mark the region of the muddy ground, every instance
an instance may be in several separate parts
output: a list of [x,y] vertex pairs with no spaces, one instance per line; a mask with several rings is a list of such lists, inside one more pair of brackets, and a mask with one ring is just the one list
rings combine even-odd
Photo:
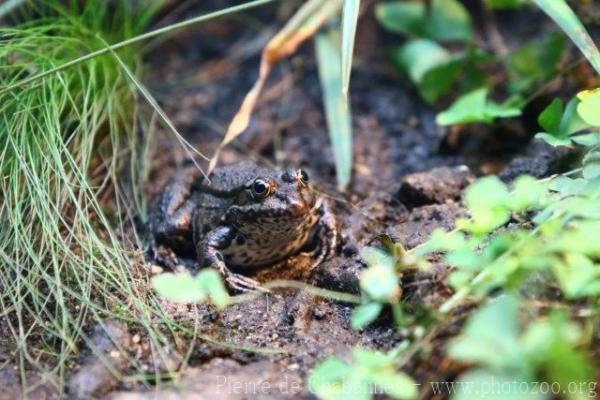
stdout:
[[[530,142],[536,121],[526,117],[523,121],[502,124],[494,129],[478,125],[460,130],[443,129],[434,124],[436,109],[423,103],[405,78],[387,60],[385,51],[402,40],[379,29],[373,15],[373,2],[367,2],[359,27],[351,86],[354,136],[354,166],[352,183],[344,194],[335,190],[335,173],[324,116],[312,42],[302,46],[298,53],[278,66],[269,80],[248,131],[222,153],[222,165],[248,158],[267,165],[289,165],[305,169],[333,204],[342,225],[343,243],[337,256],[306,277],[304,266],[309,261],[299,256],[289,261],[286,268],[258,271],[257,280],[296,279],[333,290],[358,293],[358,275],[364,266],[358,254],[360,247],[379,243],[375,237],[384,232],[410,249],[423,242],[435,227],[451,228],[456,217],[465,215],[460,191],[478,175],[497,172],[507,182],[522,172],[544,177],[565,167],[570,158],[537,142]],[[352,305],[306,294],[296,289],[274,289],[272,293],[218,312],[206,306],[178,306],[164,302],[167,312],[192,328],[195,323],[198,337],[187,355],[192,340],[184,335],[176,347],[181,353],[165,351],[160,362],[152,362],[148,343],[142,335],[110,320],[105,329],[94,328],[97,347],[127,375],[128,366],[116,349],[115,342],[140,361],[147,372],[175,370],[179,379],[152,387],[117,381],[90,351],[84,351],[73,376],[69,378],[71,396],[116,399],[174,398],[197,399],[286,398],[311,397],[304,384],[308,373],[318,360],[330,355],[347,356],[354,345],[389,351],[406,338],[423,343],[402,368],[420,383],[449,380],[463,368],[443,356],[444,343],[458,331],[466,310],[461,310],[422,339],[421,330],[432,322],[424,310],[433,309],[452,293],[443,283],[446,267],[433,260],[433,270],[409,273],[403,278],[404,302],[412,307],[415,323],[397,330],[388,311],[377,322],[360,332],[349,328]],[[202,153],[212,156],[231,117],[257,77],[260,49],[289,16],[290,6],[282,3],[187,29],[155,44],[147,57],[144,81],[183,135]],[[146,189],[151,198],[177,170],[186,156],[169,132],[160,128],[152,139],[154,150],[152,170]],[[534,37],[551,25],[541,13],[530,10],[496,15],[509,48],[519,44],[523,36]],[[226,6],[232,2],[215,0],[178,8],[165,13],[163,24]],[[262,388],[258,391],[237,390],[239,384]],[[149,259],[146,265],[148,274],[159,272]],[[541,106],[535,103],[526,115],[535,115]],[[478,40],[485,45],[487,38],[484,32]],[[466,2],[480,12],[477,2]],[[422,399],[433,396],[425,390]],[[186,356],[186,367],[179,368]]]

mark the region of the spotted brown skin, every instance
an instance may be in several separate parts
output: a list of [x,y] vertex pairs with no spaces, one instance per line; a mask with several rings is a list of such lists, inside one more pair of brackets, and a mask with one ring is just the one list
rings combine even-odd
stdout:
[[274,170],[260,167],[250,162],[242,162],[216,169],[210,176],[210,183],[201,177],[186,176],[170,182],[158,197],[151,208],[150,227],[156,244],[166,245],[180,254],[195,254],[201,266],[217,268],[231,288],[238,291],[263,290],[257,282],[239,273],[231,272],[230,267],[242,272],[246,269],[273,265],[303,250],[311,245],[314,258],[313,269],[333,254],[338,238],[337,221],[324,200],[316,195],[309,186],[307,173],[300,170]]

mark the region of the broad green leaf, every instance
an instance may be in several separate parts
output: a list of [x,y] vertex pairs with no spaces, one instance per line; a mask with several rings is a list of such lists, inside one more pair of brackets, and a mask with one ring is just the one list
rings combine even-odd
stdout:
[[435,103],[440,97],[450,92],[457,78],[463,64],[463,60],[455,59],[448,62],[432,68],[425,72],[418,84],[419,91],[422,98],[431,104]]
[[378,302],[371,302],[369,303],[360,305],[353,311],[350,322],[352,329],[360,329],[369,324],[373,321],[378,317],[380,313],[382,308],[382,304]]
[[448,125],[481,121],[485,119],[485,114],[484,112],[488,90],[485,88],[481,88],[466,94],[460,97],[451,105],[449,109],[438,114],[435,121],[440,125]]
[[579,19],[566,2],[565,0],[533,0],[541,9],[553,19],[578,47],[583,54],[590,62],[599,75],[600,73],[600,54],[596,46],[583,25]]
[[452,396],[452,400],[471,400],[475,399],[496,400],[541,400],[547,398],[538,388],[539,383],[533,384],[530,376],[526,375],[517,375],[485,369],[473,369],[459,376],[457,380],[464,383],[463,385],[455,385],[455,394]]
[[426,28],[430,37],[439,41],[470,41],[472,38],[472,29],[470,15],[462,4],[457,0],[432,0],[430,9],[430,13],[427,19]]
[[485,234],[502,225],[508,221],[510,214],[508,207],[510,200],[508,189],[504,183],[494,176],[480,178],[468,187],[465,192],[465,200],[468,208],[471,214],[472,221],[464,227],[475,235]]
[[346,188],[350,180],[352,169],[352,133],[351,112],[347,97],[343,95],[343,85],[341,73],[342,69],[338,43],[336,39],[336,30],[331,32],[318,34],[315,39],[317,62],[325,109],[326,118],[335,162],[338,187],[342,190]]
[[420,37],[424,35],[425,25],[425,16],[426,12],[425,5],[419,1],[392,1],[377,4],[375,12],[378,20],[384,28],[392,32],[407,34]]
[[571,136],[571,141],[581,146],[589,147],[598,146],[600,145],[600,132],[585,133],[587,134],[575,135]]
[[343,4],[342,23],[342,35],[341,56],[342,72],[341,70],[342,80],[342,91],[345,97],[348,93],[354,48],[355,38],[360,6],[360,0],[344,0]]
[[572,299],[580,297],[591,296],[600,294],[600,267],[596,266],[589,258],[584,255],[576,253],[569,253],[564,256],[564,260],[557,261],[553,267],[554,272],[562,290],[568,298]]
[[413,379],[404,373],[392,371],[383,371],[371,375],[369,381],[388,395],[394,399],[416,399],[418,394],[418,388]]
[[507,105],[501,105],[487,99],[488,92],[487,88],[481,88],[461,96],[451,105],[449,109],[438,114],[435,121],[440,125],[448,125],[480,122],[487,123],[491,123],[497,118],[507,118],[517,116],[521,114],[521,110]]
[[201,302],[206,300],[207,295],[201,282],[192,275],[185,273],[171,274],[173,273],[163,273],[152,278],[152,285],[161,297],[163,297],[170,301],[186,303]]
[[360,254],[362,259],[366,262],[368,266],[383,266],[394,269],[395,264],[396,260],[392,254],[384,250],[374,247],[370,246],[366,246],[361,249]]
[[556,32],[552,32],[543,40],[536,40],[526,44],[510,54],[508,60],[508,67],[511,78],[509,85],[509,89],[513,93],[525,92],[529,90],[535,85],[547,81],[554,73],[562,57],[565,47],[565,39],[563,35]]
[[584,178],[588,180],[592,180],[600,177],[600,151],[589,151],[583,159],[583,174]]
[[567,137],[568,138],[560,138],[545,132],[540,132],[535,135],[535,138],[542,140],[548,144],[554,147],[563,146],[567,146],[571,144],[571,139]]
[[439,67],[444,66],[452,60],[451,54],[437,43],[428,39],[415,39],[402,46],[394,52],[393,57],[396,62],[406,71],[413,83],[419,84],[427,72]]
[[516,179],[511,196],[510,195],[509,205],[512,211],[521,212],[531,208],[535,208],[539,205],[541,196],[545,193],[545,186],[536,179],[530,176],[521,176]]
[[563,100],[556,98],[549,106],[545,108],[538,118],[538,122],[543,129],[547,132],[559,132],[564,109]]
[[521,368],[523,362],[518,346],[517,337],[519,332],[518,319],[518,303],[515,297],[504,295],[492,301],[475,312],[468,320],[460,335],[450,343],[448,349],[450,356],[457,360],[472,363],[477,363],[492,368],[501,370]]
[[[557,113],[560,105],[562,109],[562,102],[559,103],[560,100],[556,100],[543,111],[538,120],[538,121],[543,128],[545,124],[546,132],[541,132],[536,134],[536,138],[541,139],[553,146],[566,146],[572,143],[571,135],[585,129],[589,128],[589,124],[582,120],[578,114],[577,109],[579,102],[578,98],[573,98],[568,102],[566,107],[562,113],[560,120],[560,124],[556,128],[556,123]],[[546,127],[551,128],[555,129],[546,129]]]
[[597,89],[593,91],[587,91],[579,93],[578,96],[580,102],[577,107],[577,111],[580,117],[588,124],[595,127],[600,127],[600,89]]
[[588,128],[590,126],[584,121],[583,121],[577,112],[577,108],[579,104],[579,100],[577,98],[573,98],[568,102],[562,119],[561,124],[560,130],[561,134],[566,133],[567,135],[571,135],[574,133]]
[[[585,354],[577,348],[577,344],[581,337],[581,331],[563,312],[552,312],[548,318],[540,318],[530,325],[521,339],[521,349],[533,367],[543,368],[545,377],[549,380],[559,383],[561,387],[568,387],[570,382],[587,382],[594,381],[592,364]],[[588,399],[592,388],[588,385],[580,386],[580,390],[575,391],[565,398],[574,399]]]
[[328,357],[320,362],[310,373],[308,380],[308,389],[322,399],[342,399],[345,382],[352,373],[352,367],[344,361],[335,357]]
[[397,301],[400,291],[398,285],[399,281],[395,269],[395,260],[392,255],[382,250],[372,247],[366,247],[361,250],[361,256],[365,261],[369,267],[361,273],[360,282],[360,287],[371,299],[379,301]]
[[467,247],[465,247],[449,252],[446,256],[446,260],[450,265],[461,268],[469,270],[477,270],[483,265],[483,261],[479,254],[472,249]]
[[211,301],[217,308],[222,309],[226,307],[229,303],[229,295],[218,272],[212,269],[204,269],[198,274],[196,278],[200,285],[210,298]]
[[383,302],[394,302],[398,300],[400,293],[398,277],[394,269],[388,266],[382,265],[377,265],[371,266],[361,273],[360,280],[360,287],[371,299]]

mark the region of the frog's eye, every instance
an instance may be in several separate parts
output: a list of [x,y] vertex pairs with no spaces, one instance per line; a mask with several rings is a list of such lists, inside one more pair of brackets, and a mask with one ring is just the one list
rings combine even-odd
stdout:
[[307,184],[308,184],[309,180],[309,177],[306,171],[301,169],[298,172],[298,174],[302,183]]
[[252,185],[252,190],[254,195],[258,197],[263,198],[267,197],[271,192],[272,188],[271,187],[271,183],[266,180],[261,178],[257,178]]

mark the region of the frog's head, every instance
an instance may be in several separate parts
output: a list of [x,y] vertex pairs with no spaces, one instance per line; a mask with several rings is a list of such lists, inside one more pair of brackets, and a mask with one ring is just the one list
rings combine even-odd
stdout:
[[310,187],[308,174],[303,170],[294,169],[280,170],[269,170],[261,168],[257,170],[257,175],[245,184],[236,201],[235,213],[238,221],[243,220],[254,220],[260,217],[269,217],[296,218],[309,214],[315,205],[315,195]]

